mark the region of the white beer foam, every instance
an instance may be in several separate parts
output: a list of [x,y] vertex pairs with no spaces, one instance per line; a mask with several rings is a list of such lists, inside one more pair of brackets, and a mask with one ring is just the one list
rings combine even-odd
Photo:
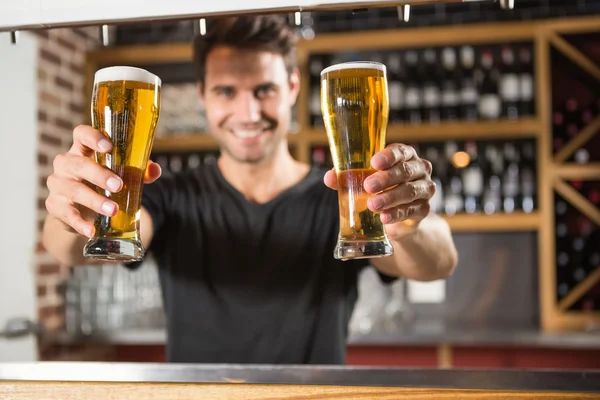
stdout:
[[109,81],[120,81],[125,80],[142,82],[152,84],[159,86],[161,85],[161,79],[148,71],[140,68],[128,66],[111,66],[113,67],[108,67],[98,70],[95,74],[94,81],[95,85],[97,83]]
[[381,71],[385,74],[386,72],[386,66],[382,63],[366,61],[354,61],[352,62],[345,62],[332,65],[322,70],[321,74],[323,74],[337,70],[348,69],[373,69]]

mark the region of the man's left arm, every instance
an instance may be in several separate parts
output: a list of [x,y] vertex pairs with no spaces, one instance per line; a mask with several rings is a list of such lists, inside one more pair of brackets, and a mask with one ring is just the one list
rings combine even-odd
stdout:
[[458,257],[449,226],[444,219],[437,215],[431,213],[419,222],[399,222],[391,226],[386,224],[386,231],[394,249],[394,254],[388,257],[376,258],[371,261],[372,265],[386,275],[421,281],[429,281],[446,278],[451,275],[458,261]]
[[[436,191],[435,184],[431,179],[432,167],[430,162],[419,157],[411,146],[400,144],[391,144],[373,156],[370,165],[377,171],[365,180],[364,187],[367,192],[372,194],[367,204],[370,210],[380,213],[381,220],[385,225],[386,233],[394,248],[394,256],[372,259],[371,264],[386,275],[401,277],[422,281],[428,281],[446,278],[451,275],[459,260],[450,229],[445,220],[437,215],[430,213],[430,200]],[[325,178],[325,184],[334,189],[338,188],[334,171],[329,171]]]

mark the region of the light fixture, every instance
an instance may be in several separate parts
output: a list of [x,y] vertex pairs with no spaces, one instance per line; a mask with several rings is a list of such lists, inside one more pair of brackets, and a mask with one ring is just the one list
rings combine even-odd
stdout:
[[500,0],[500,5],[502,9],[514,9],[514,5],[515,1],[513,0]]
[[410,5],[406,4],[407,5],[399,6],[397,7],[398,19],[405,22],[408,22],[410,18]]

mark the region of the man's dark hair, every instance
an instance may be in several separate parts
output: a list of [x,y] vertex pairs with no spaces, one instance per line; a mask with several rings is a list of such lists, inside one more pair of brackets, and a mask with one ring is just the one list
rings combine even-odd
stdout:
[[282,55],[289,74],[297,66],[296,49],[297,35],[284,16],[273,14],[266,15],[218,18],[207,21],[207,33],[203,36],[197,35],[194,41],[194,61],[198,80],[204,84],[206,69],[206,60],[210,51],[217,46],[225,46],[243,50],[266,51]]

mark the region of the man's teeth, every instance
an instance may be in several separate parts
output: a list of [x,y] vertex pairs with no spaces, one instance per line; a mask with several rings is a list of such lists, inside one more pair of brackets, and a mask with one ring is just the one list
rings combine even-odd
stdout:
[[234,135],[241,138],[252,138],[257,136],[261,134],[262,130],[258,129],[260,130],[253,130],[249,131],[245,130],[237,130],[233,131]]

